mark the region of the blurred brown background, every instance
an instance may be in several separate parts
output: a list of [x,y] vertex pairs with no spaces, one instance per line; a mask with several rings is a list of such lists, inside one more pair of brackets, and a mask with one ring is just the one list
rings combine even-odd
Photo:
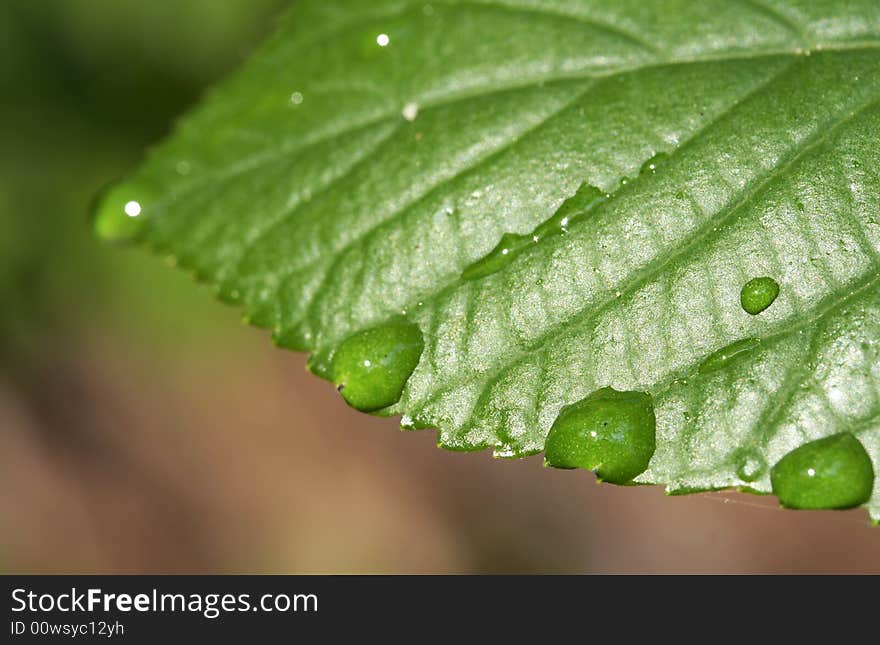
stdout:
[[778,511],[773,500],[729,493],[669,498],[659,489],[596,485],[589,474],[542,469],[540,457],[515,462],[493,460],[487,453],[457,454],[436,450],[433,432],[398,433],[395,420],[371,418],[348,409],[329,385],[306,374],[303,356],[273,348],[265,333],[238,324],[239,312],[214,301],[209,291],[142,251],[108,248],[91,239],[86,214],[93,193],[136,163],[145,146],[158,139],[207,86],[237,64],[270,28],[283,0],[180,0],[174,3],[149,0],[9,0],[0,7],[0,300],[0,572],[880,572],[880,528],[872,528],[864,511],[814,513]]

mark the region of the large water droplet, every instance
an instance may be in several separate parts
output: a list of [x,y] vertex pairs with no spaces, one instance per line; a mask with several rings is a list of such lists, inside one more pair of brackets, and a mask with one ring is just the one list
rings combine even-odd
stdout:
[[155,201],[155,192],[144,182],[129,181],[111,186],[98,196],[93,214],[93,225],[95,233],[103,239],[115,242],[131,241],[139,235],[145,226],[145,221],[151,206]]
[[737,357],[751,351],[760,345],[760,340],[753,338],[746,338],[735,342],[710,354],[699,366],[698,371],[701,373],[707,373],[715,371],[726,366]]
[[766,309],[774,302],[778,295],[780,289],[779,285],[773,278],[767,277],[758,277],[750,280],[742,287],[740,299],[742,307],[746,312],[752,315],[757,315]]
[[799,509],[835,509],[855,507],[867,502],[873,490],[874,474],[871,459],[858,439],[847,431],[805,444],[785,455],[771,470],[771,480],[773,492],[784,507]]
[[350,406],[365,412],[376,411],[394,404],[400,399],[404,386],[419,362],[423,349],[423,338],[418,326],[400,318],[386,324],[359,332],[344,340],[334,354],[330,370],[333,382],[337,385],[343,397]]
[[552,426],[545,445],[545,460],[548,465],[559,468],[581,468],[595,471],[600,480],[621,484],[628,482],[646,470],[655,450],[656,421],[652,399],[647,393],[630,391],[621,392],[608,387],[596,391],[577,403],[564,407]]

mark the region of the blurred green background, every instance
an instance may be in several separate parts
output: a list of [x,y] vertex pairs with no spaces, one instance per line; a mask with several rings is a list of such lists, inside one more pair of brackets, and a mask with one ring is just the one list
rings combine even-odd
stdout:
[[239,312],[216,302],[208,289],[142,251],[108,247],[92,239],[86,213],[100,187],[126,173],[210,84],[239,63],[270,29],[283,0],[45,0],[6,0],[0,6],[0,298],[0,566],[6,572],[439,572],[880,571],[880,528],[872,529],[864,512],[796,513],[777,510],[772,500],[725,493],[669,499],[658,489],[596,486],[588,474],[544,470],[539,457],[516,462],[495,462],[486,454],[452,454],[436,450],[432,432],[398,434],[394,420],[370,418],[347,409],[330,386],[304,373],[304,356],[273,348],[265,333],[239,325]]

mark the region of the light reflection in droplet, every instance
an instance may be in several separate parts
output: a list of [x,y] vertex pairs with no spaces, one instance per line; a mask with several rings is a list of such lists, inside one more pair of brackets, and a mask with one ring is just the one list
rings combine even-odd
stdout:
[[130,217],[136,217],[140,214],[142,209],[140,204],[136,201],[130,201],[125,204],[124,209],[125,214]]
[[296,91],[291,94],[290,99],[290,103],[293,105],[300,105],[303,101],[304,98],[301,92]]
[[419,105],[414,102],[410,102],[405,104],[402,110],[402,116],[408,121],[412,122],[417,118],[419,110]]
[[377,36],[376,40],[377,44],[381,47],[385,47],[390,43],[390,39],[388,35],[384,33],[382,33]]

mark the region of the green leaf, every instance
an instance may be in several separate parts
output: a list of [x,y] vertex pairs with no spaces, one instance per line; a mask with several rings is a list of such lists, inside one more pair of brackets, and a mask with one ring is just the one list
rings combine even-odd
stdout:
[[[253,60],[211,94],[112,196],[97,223],[110,237],[136,237],[217,285],[221,298],[242,304],[251,322],[270,328],[280,346],[310,351],[313,372],[333,376],[333,352],[346,338],[403,317],[420,329],[425,346],[398,402],[381,413],[404,415],[405,427],[438,427],[441,446],[458,450],[492,448],[499,457],[539,453],[559,411],[604,387],[650,393],[656,413],[656,452],[637,482],[666,484],[671,493],[732,487],[771,492],[770,467],[803,443],[842,432],[853,433],[880,469],[880,3],[875,0],[713,0],[512,0],[331,2],[299,1]],[[740,306],[742,287],[758,276],[779,284],[778,298],[754,316]],[[127,226],[120,205],[137,201],[138,226]],[[880,520],[880,483],[866,507]]]

